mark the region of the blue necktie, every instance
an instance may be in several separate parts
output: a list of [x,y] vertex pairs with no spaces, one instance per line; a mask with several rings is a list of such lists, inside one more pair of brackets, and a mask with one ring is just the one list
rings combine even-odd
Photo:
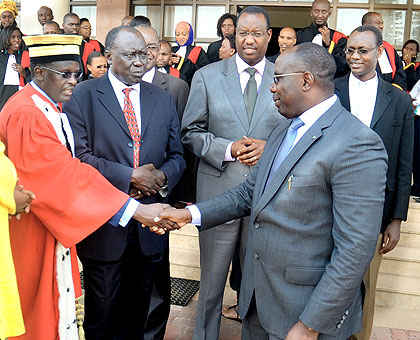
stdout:
[[298,117],[293,120],[293,121],[289,127],[287,132],[278,150],[271,169],[267,182],[271,179],[272,176],[277,170],[290,151],[295,140],[297,135],[297,131],[300,127],[304,125],[304,122]]

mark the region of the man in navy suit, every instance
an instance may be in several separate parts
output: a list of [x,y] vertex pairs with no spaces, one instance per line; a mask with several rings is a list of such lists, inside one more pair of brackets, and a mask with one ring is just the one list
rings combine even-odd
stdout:
[[[77,158],[95,167],[115,186],[143,203],[166,202],[166,198],[180,178],[185,168],[180,140],[179,121],[174,101],[167,92],[153,85],[141,81],[147,62],[147,47],[142,35],[132,27],[118,27],[111,30],[106,37],[106,55],[110,68],[106,76],[79,84],[75,90],[71,99],[63,108],[69,114],[74,133]],[[107,223],[78,245],[78,253],[83,265],[85,285],[85,330],[88,339],[143,339],[143,330],[149,304],[152,284],[157,267],[168,244],[168,238],[155,235],[135,221],[130,221],[126,228],[115,228]]]

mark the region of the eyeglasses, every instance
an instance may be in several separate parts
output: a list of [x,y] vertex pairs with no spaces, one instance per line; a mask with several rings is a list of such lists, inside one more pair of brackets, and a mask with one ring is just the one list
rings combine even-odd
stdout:
[[80,26],[81,29],[90,30],[91,30],[91,27],[87,26]]
[[357,52],[360,55],[366,55],[372,51],[378,48],[380,46],[377,46],[371,49],[363,48],[359,49],[349,48],[348,47],[344,48],[344,53],[347,55],[352,55]]
[[99,69],[107,69],[108,67],[108,65],[91,65],[91,66],[96,68]]
[[308,71],[300,71],[298,72],[289,73],[283,74],[278,74],[273,76],[273,80],[275,84],[278,84],[279,80],[284,77],[298,75],[306,73]]
[[72,72],[66,71],[64,72],[53,69],[48,67],[43,66],[39,68],[48,70],[57,74],[60,74],[63,78],[64,79],[69,79],[72,77],[76,79],[78,79],[80,76],[82,72]]
[[251,32],[245,31],[238,31],[237,34],[239,37],[244,38],[248,37],[248,35],[250,35],[254,38],[260,38],[264,36],[265,34],[265,32],[261,31],[255,31]]
[[157,51],[159,48],[159,46],[154,44],[150,44],[152,45],[147,45],[147,49],[151,51]]

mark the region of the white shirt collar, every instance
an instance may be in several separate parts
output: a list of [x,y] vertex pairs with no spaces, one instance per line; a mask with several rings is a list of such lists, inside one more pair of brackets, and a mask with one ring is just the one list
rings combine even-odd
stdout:
[[240,74],[246,70],[247,68],[251,67],[255,68],[258,73],[262,76],[263,76],[266,62],[266,58],[265,57],[259,62],[256,65],[252,66],[251,66],[244,61],[239,55],[238,52],[235,57],[236,58],[236,62],[238,73],[239,74]]
[[337,98],[337,97],[334,93],[334,95],[321,102],[302,113],[299,117],[304,122],[305,126],[306,127],[310,127],[336,102]]
[[109,70],[107,74],[108,74],[109,81],[110,81],[115,93],[120,93],[126,88],[130,88],[140,93],[140,83],[135,84],[130,86],[128,86],[122,82],[113,74],[111,70]]
[[142,80],[149,83],[152,83],[153,79],[155,75],[155,67],[154,67],[148,71],[143,75]]
[[359,86],[370,87],[377,87],[378,83],[378,79],[376,71],[374,77],[366,81],[362,81],[354,76],[353,73],[350,73],[349,82],[349,86],[354,86],[361,87]]

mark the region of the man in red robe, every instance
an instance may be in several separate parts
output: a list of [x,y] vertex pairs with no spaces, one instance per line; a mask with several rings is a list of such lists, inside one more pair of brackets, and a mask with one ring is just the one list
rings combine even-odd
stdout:
[[74,158],[74,141],[72,131],[66,115],[60,111],[61,103],[69,100],[80,73],[79,48],[82,37],[51,35],[25,38],[30,53],[33,81],[11,98],[0,113],[0,139],[6,146],[6,153],[17,169],[20,184],[32,190],[37,195],[29,214],[25,214],[20,220],[12,219],[10,225],[11,242],[26,333],[15,339],[36,340],[77,340],[77,329],[75,311],[75,300],[81,293],[75,245],[107,221],[117,228],[124,227],[132,217],[145,225],[154,225],[153,219],[166,205],[142,205],[114,187],[94,168]]

